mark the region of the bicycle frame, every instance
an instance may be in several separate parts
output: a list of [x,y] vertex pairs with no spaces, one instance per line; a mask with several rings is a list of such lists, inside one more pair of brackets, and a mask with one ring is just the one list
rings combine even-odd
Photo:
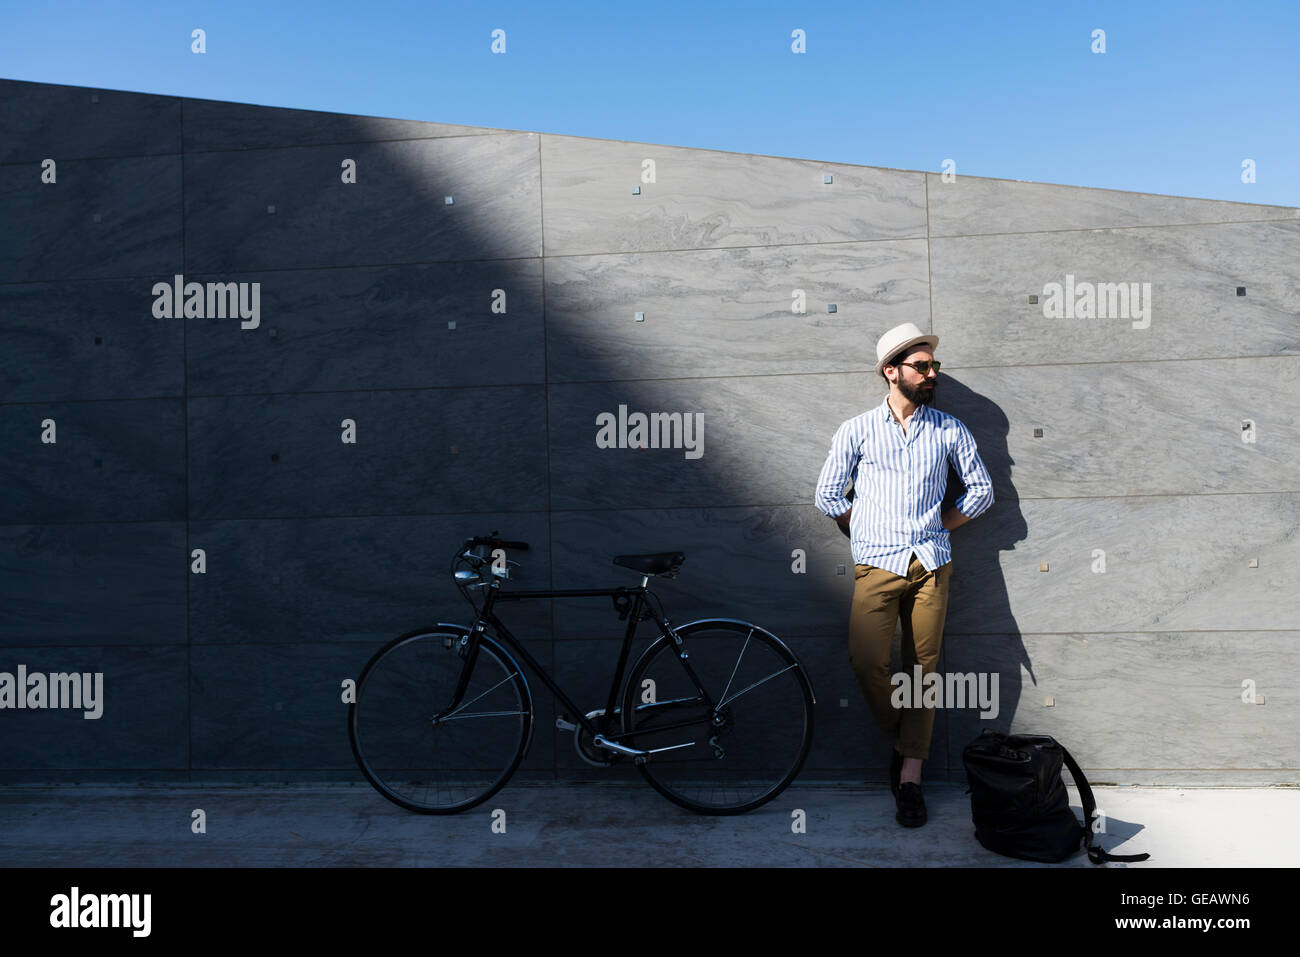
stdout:
[[[460,641],[467,646],[465,661],[450,705],[434,717],[435,724],[461,705],[478,654],[479,638],[487,626],[541,678],[574,721],[594,737],[599,734],[611,742],[645,732],[607,733],[595,727],[580,707],[575,704],[555,680],[513,635],[493,610],[496,601],[517,601],[547,598],[611,597],[618,612],[627,614],[628,623],[604,713],[607,718],[616,712],[618,693],[621,688],[637,624],[643,619],[642,610],[648,611],[648,617],[656,622],[662,635],[676,645],[678,659],[711,713],[716,706],[690,665],[681,640],[667,619],[645,600],[649,576],[643,576],[640,586],[622,586],[606,589],[500,591],[500,582],[494,578],[488,585],[488,595],[473,627]],[[658,733],[678,727],[696,726],[701,723],[697,720],[657,726],[652,731]],[[654,702],[662,706],[675,702]],[[619,601],[632,603],[629,608]]]

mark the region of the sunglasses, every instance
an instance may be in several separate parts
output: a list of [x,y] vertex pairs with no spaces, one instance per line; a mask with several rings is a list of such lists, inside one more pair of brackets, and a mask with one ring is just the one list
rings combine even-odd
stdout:
[[910,366],[923,376],[927,375],[932,367],[937,375],[941,367],[941,362],[938,360],[927,361],[923,360],[915,363],[909,362],[901,362],[896,364],[901,365]]

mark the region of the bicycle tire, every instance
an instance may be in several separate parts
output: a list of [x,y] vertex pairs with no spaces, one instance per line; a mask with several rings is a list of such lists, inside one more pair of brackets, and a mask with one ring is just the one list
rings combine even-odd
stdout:
[[[715,703],[715,711],[709,715],[678,657],[676,646],[661,634],[643,653],[630,672],[622,696],[623,732],[640,732],[624,741],[630,746],[645,749],[693,742],[691,747],[655,754],[637,763],[639,772],[659,793],[680,806],[697,813],[719,815],[746,813],[772,800],[792,782],[802,768],[812,745],[815,695],[801,662],[779,638],[751,623],[733,619],[703,619],[677,628],[688,662]],[[698,713],[701,723],[685,729],[656,731],[655,726],[690,719]],[[703,722],[716,714],[723,719],[721,726]]]
[[[429,814],[456,814],[482,803],[503,787],[521,762],[531,741],[534,713],[532,697],[526,678],[511,654],[494,639],[480,635],[478,657],[461,707],[438,726],[429,726],[429,719],[448,705],[463,663],[461,639],[470,635],[465,628],[440,623],[437,627],[413,630],[392,640],[372,656],[358,677],[354,701],[349,705],[348,730],[354,757],[369,783],[387,799],[411,811]],[[453,756],[454,765],[444,770],[436,767],[434,759],[444,752]],[[427,800],[432,787],[435,800]],[[462,714],[471,705],[477,710]]]

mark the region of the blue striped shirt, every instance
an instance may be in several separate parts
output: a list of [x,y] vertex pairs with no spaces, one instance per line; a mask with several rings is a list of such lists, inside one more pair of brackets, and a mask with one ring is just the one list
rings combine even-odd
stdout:
[[[946,486],[948,461],[952,462],[967,490],[954,504],[968,518],[977,517],[993,504],[992,480],[979,456],[975,440],[966,426],[953,416],[926,405],[917,406],[905,432],[888,405],[888,395],[880,405],[842,423],[836,431],[816,486],[815,506],[832,518],[853,509],[849,521],[852,556],[856,564],[877,566],[905,578],[913,551],[930,572],[951,561],[950,534],[941,523],[941,505]],[[855,496],[852,502],[843,495],[846,482],[852,476]]]

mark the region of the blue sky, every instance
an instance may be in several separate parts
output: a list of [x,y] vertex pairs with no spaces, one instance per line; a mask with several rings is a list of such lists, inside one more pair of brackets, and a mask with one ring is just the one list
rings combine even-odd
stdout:
[[[1300,2],[1227,2],[848,3],[742,2],[509,2],[477,4],[424,2],[113,2],[23,3],[5,0],[0,17],[0,76],[17,79],[805,158],[936,172],[947,158],[964,174],[1292,206],[1300,203]],[[190,32],[205,29],[207,53],[190,52]],[[491,54],[491,32],[506,30],[506,54]],[[791,31],[806,31],[807,53],[791,53]],[[1093,29],[1106,30],[1106,53],[1091,52]],[[1256,161],[1256,183],[1240,181],[1245,158]]]

